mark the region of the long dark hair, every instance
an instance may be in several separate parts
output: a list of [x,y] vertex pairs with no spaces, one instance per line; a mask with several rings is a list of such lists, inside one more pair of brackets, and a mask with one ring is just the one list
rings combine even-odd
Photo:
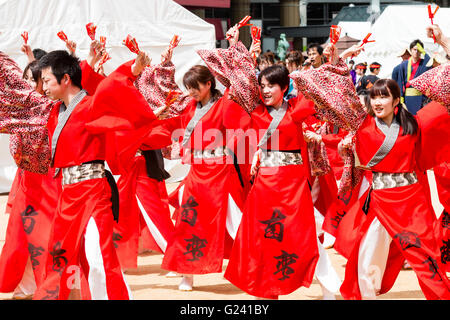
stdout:
[[199,89],[199,83],[206,84],[209,80],[211,84],[210,90],[211,92],[211,97],[212,101],[217,101],[222,97],[222,93],[216,88],[216,83],[215,79],[213,75],[207,67],[202,65],[195,65],[187,71],[183,77],[183,84],[186,88],[190,88]]
[[[396,81],[389,79],[378,79],[370,90],[369,95],[370,98],[373,98],[377,96],[392,96],[393,100],[398,98],[399,102],[396,107],[398,111],[393,115],[403,129],[403,135],[407,135],[409,134],[413,135],[417,133],[418,129],[418,125],[417,121],[413,115],[407,110],[403,107],[400,101],[400,89]],[[371,116],[375,116],[372,107],[370,103],[370,99],[368,99],[367,108],[368,112]]]
[[30,70],[32,75],[33,80],[34,80],[37,84],[40,79],[41,81],[41,69],[40,69],[38,60],[34,60],[28,64],[24,69],[23,74],[23,78],[25,79],[27,75],[28,70]]

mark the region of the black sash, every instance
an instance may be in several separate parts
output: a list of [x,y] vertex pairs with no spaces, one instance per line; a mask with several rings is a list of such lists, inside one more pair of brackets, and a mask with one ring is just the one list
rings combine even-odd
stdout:
[[140,151],[145,159],[147,172],[148,177],[152,178],[158,181],[162,181],[169,178],[170,174],[164,169],[164,161],[161,150],[157,149],[158,150],[146,150]]
[[[114,220],[117,222],[119,221],[119,193],[117,185],[115,180],[111,172],[110,171],[105,169],[105,173],[107,181],[110,186],[111,190],[111,195],[112,211]],[[83,164],[90,163],[98,163],[102,164],[106,163],[102,160],[95,160],[87,162]]]

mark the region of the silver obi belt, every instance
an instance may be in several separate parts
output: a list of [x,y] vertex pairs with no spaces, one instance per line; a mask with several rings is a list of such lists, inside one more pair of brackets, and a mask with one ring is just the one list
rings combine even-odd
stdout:
[[292,165],[299,165],[303,164],[302,157],[300,152],[295,152],[273,151],[265,151],[263,149],[261,153],[260,164],[261,167],[274,167]]
[[92,163],[84,163],[80,165],[69,167],[62,168],[62,185],[72,184],[87,180],[101,178],[106,178],[105,169],[105,165],[102,163],[94,162]]
[[417,176],[415,172],[399,173],[393,173],[373,172],[373,176],[372,187],[375,190],[383,189],[400,187],[414,184],[418,182]]
[[230,149],[225,146],[220,146],[222,147],[217,147],[216,149],[198,150],[193,149],[195,150],[190,149],[189,151],[195,159],[207,159],[220,157],[232,155],[232,153]]

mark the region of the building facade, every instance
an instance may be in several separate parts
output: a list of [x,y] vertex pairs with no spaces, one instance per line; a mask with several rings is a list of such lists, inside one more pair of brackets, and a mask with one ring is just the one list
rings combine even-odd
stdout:
[[[315,42],[324,43],[328,37],[330,25],[336,24],[340,21],[369,21],[376,18],[388,4],[424,4],[424,1],[402,0],[334,0],[328,1],[314,0],[190,0],[174,0],[205,20],[215,25],[216,31],[217,47],[226,47],[225,34],[228,28],[248,14],[252,17],[251,23],[262,28],[262,51],[270,50],[276,52],[277,43],[281,33],[285,34],[293,49],[304,50],[309,43]],[[249,47],[251,40],[249,32],[242,32],[240,39]],[[449,7],[450,0],[433,1],[442,7]]]

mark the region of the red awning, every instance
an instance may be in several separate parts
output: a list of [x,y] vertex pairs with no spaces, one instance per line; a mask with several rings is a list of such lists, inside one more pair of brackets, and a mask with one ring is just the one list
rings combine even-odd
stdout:
[[216,0],[212,1],[208,0],[173,0],[176,2],[181,5],[185,6],[206,7],[225,8],[229,8],[230,6],[230,0]]
[[209,23],[214,25],[215,27],[216,40],[221,40],[225,39],[225,35],[226,31],[223,30],[222,21],[222,19],[218,18],[205,18],[204,20]]

